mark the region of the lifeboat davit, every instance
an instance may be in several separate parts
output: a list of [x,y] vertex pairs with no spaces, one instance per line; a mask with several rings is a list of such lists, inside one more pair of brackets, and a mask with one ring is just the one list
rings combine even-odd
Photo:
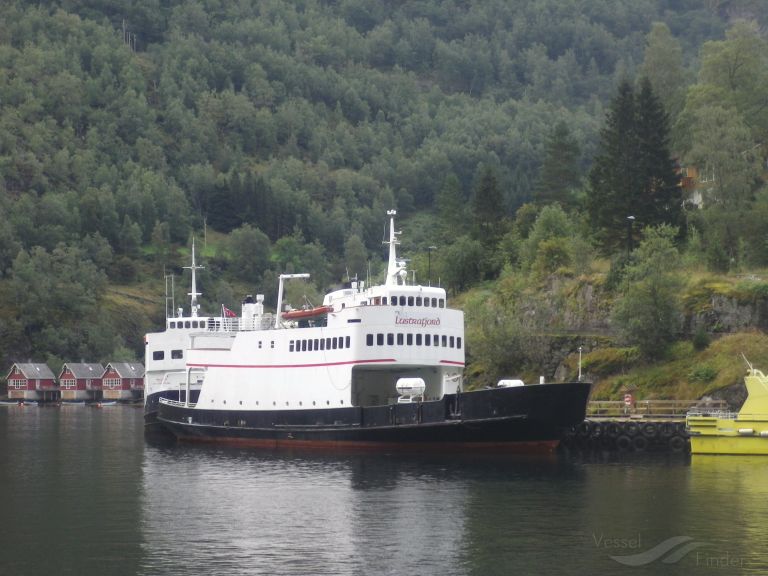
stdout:
[[282,319],[289,320],[296,320],[310,318],[327,314],[333,310],[333,306],[319,306],[312,308],[302,309],[286,311],[281,314]]

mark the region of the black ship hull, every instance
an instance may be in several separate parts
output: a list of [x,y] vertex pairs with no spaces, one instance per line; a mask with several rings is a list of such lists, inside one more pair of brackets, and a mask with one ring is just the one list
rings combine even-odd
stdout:
[[[158,420],[158,411],[160,398],[164,398],[172,401],[181,402],[185,402],[185,391],[173,390],[169,389],[147,395],[145,399],[144,408],[144,424],[147,430],[154,431],[161,429],[162,425]],[[193,403],[197,402],[200,391],[194,389],[190,391],[190,401]]]
[[448,395],[437,401],[407,403],[384,406],[270,411],[206,410],[165,403],[158,404],[157,421],[182,441],[215,442],[273,448],[290,448],[454,450],[483,450],[522,452],[544,452],[554,450],[567,430],[583,421],[591,385],[584,383],[562,383],[491,389]]

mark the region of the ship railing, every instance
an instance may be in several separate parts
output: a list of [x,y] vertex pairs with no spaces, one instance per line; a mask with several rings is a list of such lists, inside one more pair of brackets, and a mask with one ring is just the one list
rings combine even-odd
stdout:
[[196,405],[196,403],[187,403],[170,399],[164,398],[159,398],[159,403],[175,407],[190,408],[194,408]]
[[232,332],[262,330],[272,329],[274,322],[274,314],[264,314],[251,318],[236,317],[232,318],[209,318],[206,326],[207,332]]
[[722,412],[728,410],[727,402],[723,400],[703,400],[699,399],[683,400],[664,400],[660,399],[648,400],[633,400],[627,401],[617,401],[595,400],[589,402],[586,414],[590,417],[614,417],[618,416],[640,418],[658,417],[663,418],[679,418],[693,411],[707,412],[711,413],[718,411]]
[[690,411],[685,415],[688,417],[711,417],[721,419],[735,420],[740,413],[726,410],[710,410],[697,408]]

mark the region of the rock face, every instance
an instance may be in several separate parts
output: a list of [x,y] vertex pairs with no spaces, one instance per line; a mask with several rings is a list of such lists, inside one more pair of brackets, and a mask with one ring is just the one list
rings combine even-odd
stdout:
[[735,411],[740,409],[747,397],[746,386],[742,378],[742,380],[736,384],[722,388],[713,392],[710,396],[714,399],[726,400],[730,409]]
[[751,328],[756,328],[764,331],[768,331],[768,301],[762,299],[749,302],[740,301],[736,298],[719,295],[713,295],[710,300],[710,304],[706,309],[687,316],[685,324],[686,332],[692,334],[701,331],[712,333],[731,333],[745,330]]

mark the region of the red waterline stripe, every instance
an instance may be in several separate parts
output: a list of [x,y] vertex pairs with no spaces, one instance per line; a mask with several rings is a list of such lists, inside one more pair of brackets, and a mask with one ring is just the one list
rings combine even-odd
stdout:
[[376,452],[397,450],[399,452],[473,452],[532,454],[551,453],[557,448],[560,440],[532,441],[470,442],[416,442],[410,443],[388,442],[317,440],[271,439],[225,437],[205,437],[180,434],[178,439],[185,442],[221,444],[255,448],[278,449],[292,449],[354,451]]
[[446,364],[460,366],[464,366],[464,363],[462,362],[446,360],[440,360],[441,365],[442,364]]
[[362,360],[327,363],[305,364],[271,365],[248,365],[226,364],[187,364],[188,367],[205,367],[209,368],[213,367],[220,368],[301,368],[315,367],[334,366],[354,364],[381,363],[391,363],[397,361],[394,359],[374,359],[372,360]]

